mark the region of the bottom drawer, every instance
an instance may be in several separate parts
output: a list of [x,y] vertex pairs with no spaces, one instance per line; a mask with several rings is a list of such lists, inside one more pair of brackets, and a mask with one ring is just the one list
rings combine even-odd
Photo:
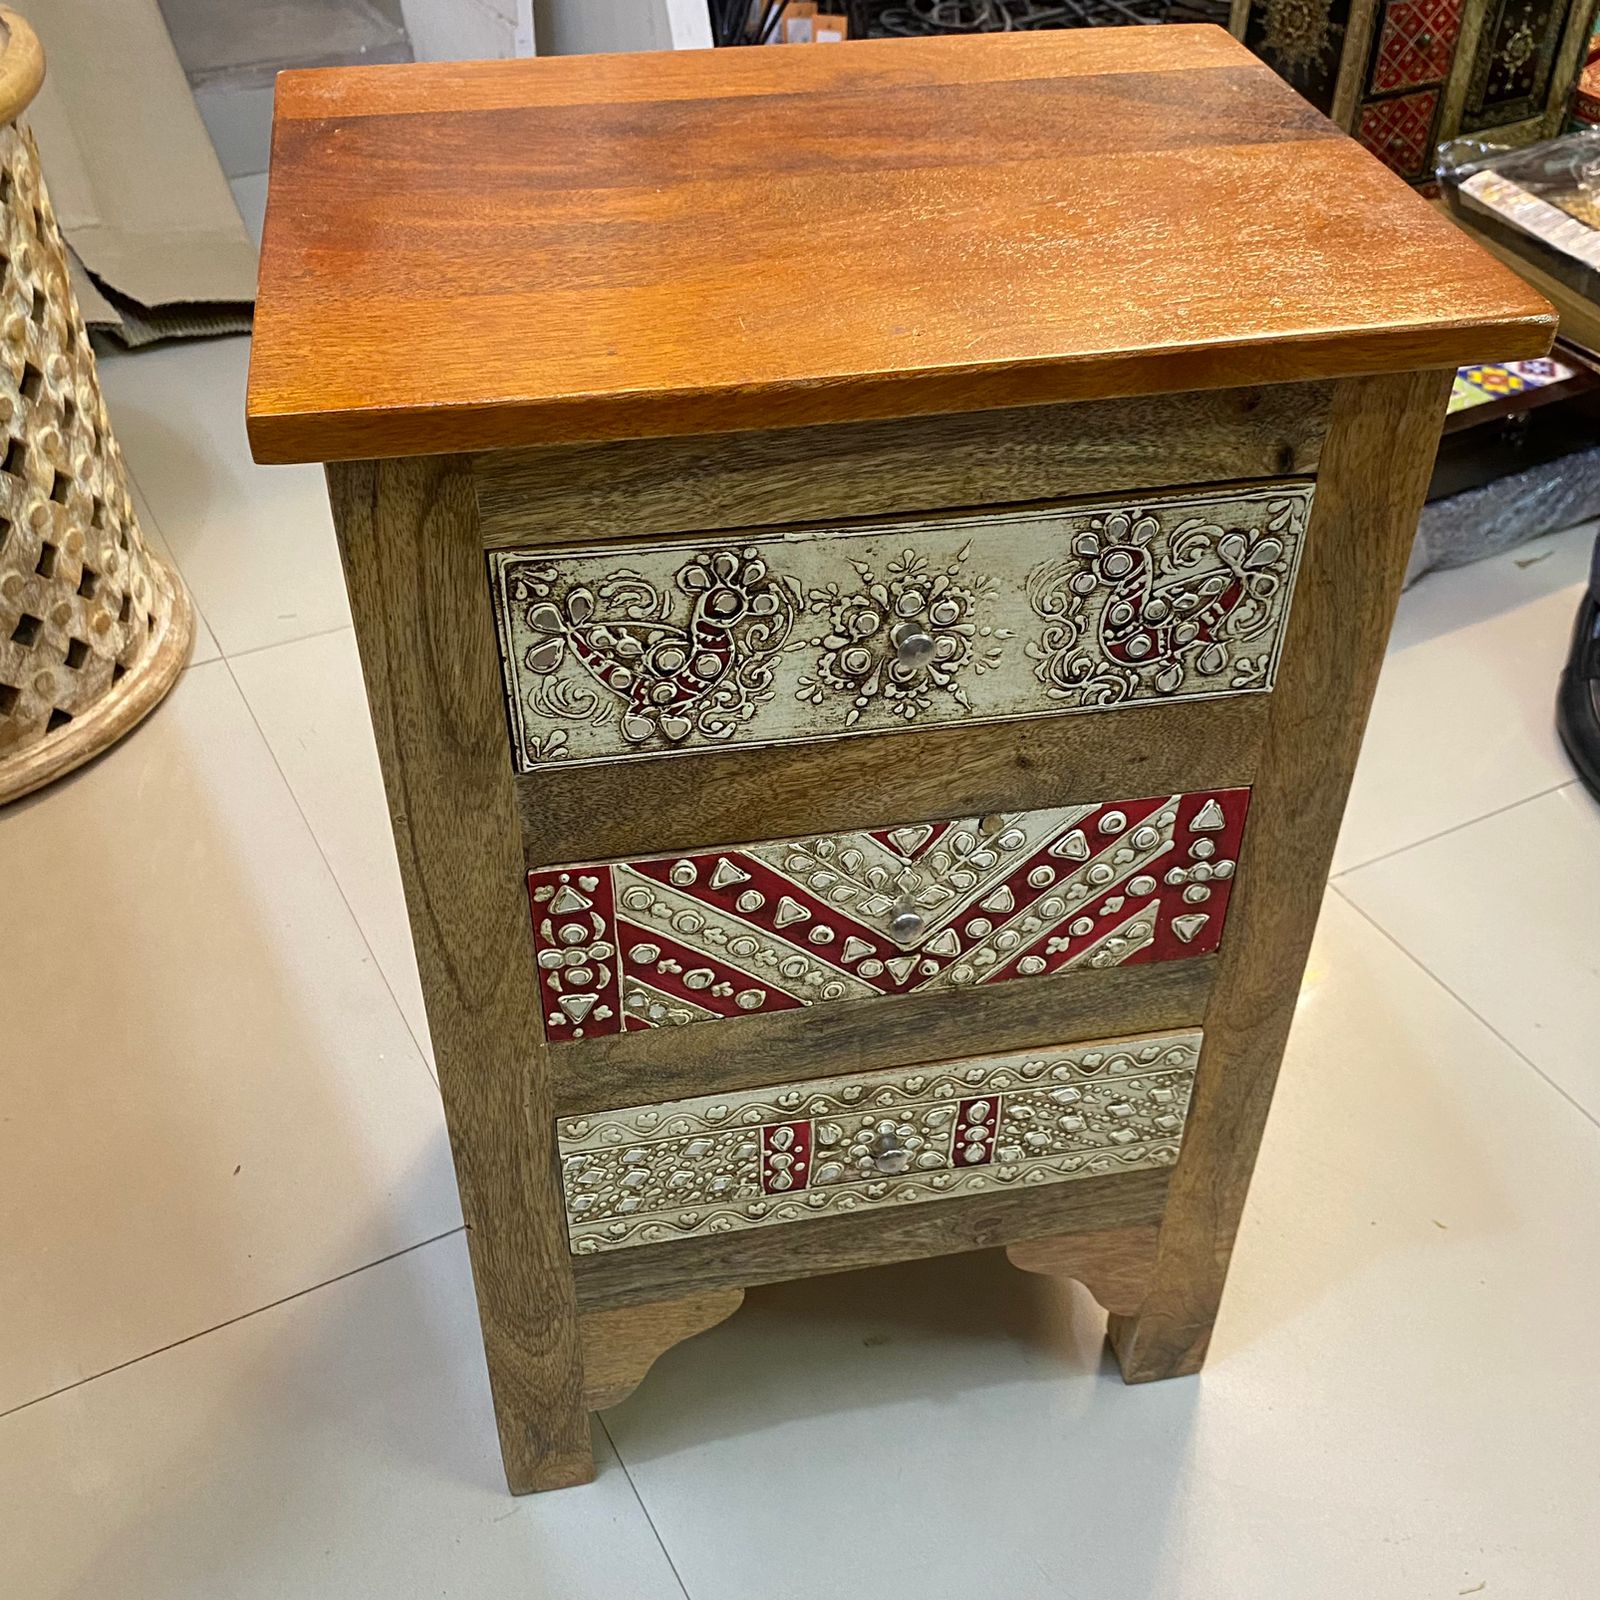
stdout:
[[558,1133],[571,1251],[578,1255],[858,1211],[1171,1165],[1178,1152],[1203,1035],[1194,1031],[1097,1041],[986,1058],[845,1076],[560,1119]]

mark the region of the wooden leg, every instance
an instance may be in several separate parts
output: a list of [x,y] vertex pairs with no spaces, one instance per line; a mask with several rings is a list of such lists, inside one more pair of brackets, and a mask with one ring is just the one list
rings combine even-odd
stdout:
[[1259,767],[1228,925],[1204,1022],[1206,1036],[1179,1162],[1173,1176],[1148,1293],[1135,1311],[1111,1319],[1110,1338],[1128,1383],[1193,1373],[1204,1359],[1324,889],[1346,796],[1433,459],[1452,375],[1445,371],[1345,380],[1338,388]]
[[1158,1230],[1153,1224],[1090,1232],[1053,1236],[1017,1242],[1007,1247],[1008,1258],[1017,1268],[1049,1276],[1073,1279],[1083,1284],[1106,1311],[1129,1313],[1138,1310],[1149,1287],[1154,1267]]
[[592,1410],[604,1410],[622,1401],[637,1387],[658,1358],[675,1345],[724,1321],[738,1309],[745,1295],[742,1288],[716,1290],[677,1299],[581,1313],[580,1322],[583,1355],[585,1404]]
[[518,1493],[585,1482],[594,1476],[574,1286],[556,1163],[554,1114],[537,1004],[538,986],[512,777],[506,751],[498,659],[467,458],[418,458],[330,466],[328,479],[434,1046],[468,1237],[507,1482]]

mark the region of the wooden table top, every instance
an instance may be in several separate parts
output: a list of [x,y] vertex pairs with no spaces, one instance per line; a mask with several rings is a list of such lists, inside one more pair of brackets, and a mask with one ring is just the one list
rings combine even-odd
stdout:
[[459,451],[547,442],[740,430],[1448,365],[1542,354],[1555,328],[1550,307],[1217,27],[1163,26],[686,52],[300,71],[280,75],[248,407],[257,459],[292,461]]

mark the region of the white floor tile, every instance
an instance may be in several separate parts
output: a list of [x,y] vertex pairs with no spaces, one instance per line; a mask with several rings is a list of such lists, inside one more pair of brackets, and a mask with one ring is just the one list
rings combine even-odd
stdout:
[[622,1471],[599,1435],[601,1476],[585,1488],[513,1501],[503,1484],[463,1240],[458,1234],[0,1420],[0,1592],[17,1600],[399,1600],[517,1596],[521,1600],[683,1600],[683,1594]]
[[263,171],[245,176],[230,178],[230,185],[236,205],[247,232],[259,251],[261,244],[268,186],[268,174]]
[[1591,522],[1537,537],[1498,555],[1460,568],[1431,573],[1408,590],[1401,599],[1389,644],[1396,652],[1484,621],[1586,581],[1599,522]]
[[1600,1121],[1600,809],[1576,782],[1341,878],[1339,889],[1530,1060]]
[[[1405,597],[1394,643],[1384,666],[1334,861],[1338,874],[1569,781],[1573,773],[1554,732],[1553,709],[1558,676],[1567,652],[1593,536],[1585,532],[1560,536],[1481,565],[1500,569],[1498,576],[1475,567],[1429,576]],[[1539,586],[1557,577],[1569,580],[1543,593]],[[1534,563],[1525,569],[1512,564],[1518,558]],[[1498,610],[1488,599],[1499,593]]]
[[1592,1594],[1593,1483],[1600,1470],[1600,1372],[1561,1353],[1589,1348],[1600,1303],[1595,1277],[1572,1269],[1600,1252],[1600,1139],[1594,1127],[1336,896],[1325,912],[1209,1367],[1203,1377],[1126,1390],[1099,1354],[1100,1319],[1081,1294],[1011,1270],[995,1254],[760,1290],[731,1322],[672,1351],[607,1426],[693,1600],[804,1600],[850,1592],[887,1600],[1095,1598],[1099,1600],[1416,1600],[1473,1593],[1569,1600]]
[[234,674],[418,1042],[431,1062],[431,1048],[411,935],[354,635],[348,629],[244,655],[232,663]]
[[404,1024],[223,662],[189,670],[168,700],[127,739],[90,767],[0,814],[0,860],[8,927],[26,930],[7,955],[0,1104],[0,1411],[19,1404],[455,1227],[460,1217],[437,1094]]
[[183,343],[104,357],[99,366],[111,421],[135,478],[226,656],[347,625],[349,615],[321,470],[314,466],[258,468],[249,457],[244,418],[249,339],[241,337]]
[[[140,528],[148,546],[174,571],[182,577],[182,570],[137,485],[132,484],[131,494]],[[219,647],[191,590],[190,601],[194,616],[194,637],[188,666],[199,666],[220,657]]]

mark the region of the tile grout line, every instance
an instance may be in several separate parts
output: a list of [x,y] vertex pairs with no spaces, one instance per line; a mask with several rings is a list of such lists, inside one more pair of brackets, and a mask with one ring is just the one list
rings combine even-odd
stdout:
[[1589,1110],[1481,1013],[1467,1000],[1427,966],[1423,961],[1335,883],[1329,887],[1349,907],[1436,986],[1456,1002],[1551,1089],[1570,1104],[1583,1118],[1600,1130],[1600,1117]]
[[[130,483],[138,492],[149,522],[160,538],[164,554],[187,590],[196,619],[203,624],[211,635],[217,653],[213,660],[234,660],[305,640],[320,638],[353,628],[353,622],[347,621],[307,633],[227,652],[200,605],[192,585],[183,573],[181,563],[162,527],[147,493],[143,490],[136,474],[124,458],[124,468]],[[194,666],[207,665],[211,662],[195,662],[191,660],[182,668],[185,673]]]
[[399,1249],[215,1324],[182,1337],[20,1403],[0,1413],[0,1422],[8,1417],[137,1364],[304,1297],[465,1231],[465,1223]]
[[261,725],[248,696],[233,671],[231,658],[224,656],[219,658],[225,668],[296,810],[370,960],[381,981],[437,1092],[440,1084],[428,1050],[418,1038],[383,965],[379,960],[334,868],[291,782],[284,771],[270,740]]
[[594,1418],[622,1469],[641,1511],[653,1533],[685,1600],[691,1600],[688,1589],[665,1541],[647,1507],[625,1460],[601,1414],[596,1411]]
[[291,638],[273,641],[230,652],[223,652],[219,643],[219,655],[223,660],[232,661],[311,640],[326,638],[334,634],[353,630],[353,623],[345,622]]
[[1432,843],[1472,826],[1570,787],[1578,781],[1574,776],[1465,820],[1418,839],[1385,851],[1369,859],[1341,868],[1330,876],[1330,881],[1334,882],[1405,853]]

